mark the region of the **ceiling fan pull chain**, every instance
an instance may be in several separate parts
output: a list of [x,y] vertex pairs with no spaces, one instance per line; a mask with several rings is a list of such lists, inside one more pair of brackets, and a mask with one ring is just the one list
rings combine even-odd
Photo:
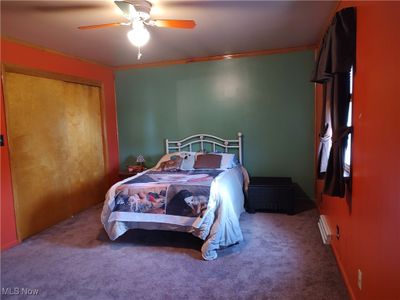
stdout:
[[138,46],[138,54],[137,59],[140,60],[142,55],[141,50],[140,46],[139,48]]

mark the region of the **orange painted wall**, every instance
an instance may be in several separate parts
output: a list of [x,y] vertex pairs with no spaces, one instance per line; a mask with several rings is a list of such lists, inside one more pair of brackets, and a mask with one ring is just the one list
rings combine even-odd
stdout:
[[[400,299],[400,122],[400,82],[398,73],[400,69],[400,40],[399,36],[400,20],[400,2],[374,2],[342,1],[337,10],[350,6],[357,6],[357,67],[354,79],[353,119],[354,135],[352,152],[353,170],[353,189],[351,211],[345,199],[321,196],[322,182],[316,181],[317,203],[322,214],[327,215],[333,233],[337,224],[340,228],[340,239],[333,238],[332,246],[351,295],[353,299],[379,299],[383,300]],[[319,128],[321,105],[321,88],[316,88],[316,128]],[[363,271],[362,291],[357,286],[357,269]]]
[[[74,58],[43,50],[26,46],[7,40],[1,39],[1,63],[16,65],[22,67],[83,78],[102,82],[105,99],[105,108],[107,141],[108,151],[108,169],[109,183],[115,182],[118,177],[118,170],[119,166],[118,155],[118,146],[114,82],[114,78],[112,69],[107,67],[82,61]],[[1,249],[6,249],[18,243],[17,240],[11,180],[8,146],[6,143],[5,147],[0,147],[1,160]],[[7,142],[3,93],[1,93],[1,133],[5,135],[5,141]],[[0,81],[0,89],[2,89],[1,83]]]

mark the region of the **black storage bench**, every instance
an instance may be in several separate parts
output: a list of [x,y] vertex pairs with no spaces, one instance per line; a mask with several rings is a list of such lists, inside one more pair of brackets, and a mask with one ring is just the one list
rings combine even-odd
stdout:
[[248,193],[246,208],[249,213],[253,213],[257,210],[261,210],[277,212],[285,212],[288,214],[294,214],[294,187],[291,178],[287,177],[251,177]]

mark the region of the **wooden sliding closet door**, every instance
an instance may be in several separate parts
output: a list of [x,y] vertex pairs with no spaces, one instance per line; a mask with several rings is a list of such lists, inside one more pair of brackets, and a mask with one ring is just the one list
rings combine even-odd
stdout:
[[67,103],[65,107],[65,126],[68,157],[64,171],[68,178],[71,208],[72,213],[78,212],[104,200],[106,190],[105,179],[105,169],[103,145],[102,124],[100,100],[100,88],[86,85],[64,82],[63,85],[65,102]]
[[100,93],[99,87],[90,86],[17,73],[5,72],[5,96],[7,128],[10,151],[11,168],[18,235],[21,240],[38,232],[69,217],[74,213],[79,211],[103,200],[105,188],[105,170],[102,129]]

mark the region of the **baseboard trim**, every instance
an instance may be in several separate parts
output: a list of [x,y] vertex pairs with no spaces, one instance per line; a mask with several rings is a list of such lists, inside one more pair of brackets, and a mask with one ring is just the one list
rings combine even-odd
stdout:
[[18,240],[14,240],[12,241],[1,245],[1,251],[3,251],[13,247],[19,244],[19,241]]
[[351,299],[353,300],[357,300],[356,299],[353,289],[351,287],[349,279],[341,261],[341,260],[335,247],[331,244],[330,246],[333,251],[336,261],[339,267],[339,269],[344,280],[346,287]]

